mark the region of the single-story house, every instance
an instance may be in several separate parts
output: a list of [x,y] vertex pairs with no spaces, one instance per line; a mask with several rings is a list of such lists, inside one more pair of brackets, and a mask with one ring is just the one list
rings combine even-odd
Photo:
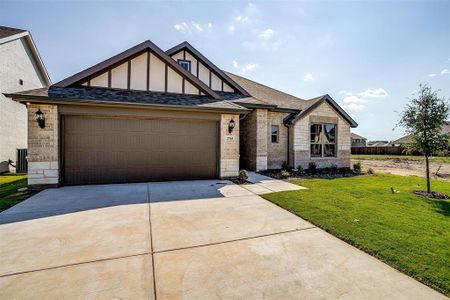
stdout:
[[367,145],[367,139],[357,134],[352,132],[351,135],[351,147],[366,147]]
[[[405,136],[391,142],[391,145],[394,146],[403,146],[406,144],[411,143],[412,139],[412,134],[410,134]],[[450,121],[448,121],[442,128],[441,132],[445,134],[450,134]],[[450,147],[450,143],[449,141],[449,145]]]
[[390,142],[388,141],[368,141],[367,143],[367,147],[386,147],[391,146]]
[[[4,26],[0,26],[0,110],[1,114],[0,123],[0,173],[11,171],[15,169],[10,168],[10,164],[17,166],[17,149],[27,149],[27,110],[25,106],[6,97],[2,94],[46,87],[51,84],[50,79],[30,33],[26,30]],[[27,168],[25,162],[23,167]]]
[[29,186],[39,188],[46,186],[212,178],[237,178],[240,169],[256,170],[279,169],[284,165],[308,167],[309,162],[314,161],[318,167],[335,166],[350,167],[350,129],[358,125],[328,94],[307,100],[301,99],[220,69],[186,41],[166,51],[162,50],[150,41],[146,41],[47,88],[7,94],[13,99],[28,106],[28,136]]

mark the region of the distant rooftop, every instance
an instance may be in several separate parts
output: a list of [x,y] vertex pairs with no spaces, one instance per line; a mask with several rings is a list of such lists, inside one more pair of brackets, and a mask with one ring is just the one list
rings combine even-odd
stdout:
[[26,30],[15,28],[3,26],[0,26],[0,38],[3,38],[11,36],[19,33],[26,32]]

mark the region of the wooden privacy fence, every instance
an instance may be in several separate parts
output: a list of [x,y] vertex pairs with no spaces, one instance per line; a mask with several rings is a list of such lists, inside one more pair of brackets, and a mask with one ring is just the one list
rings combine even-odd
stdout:
[[351,154],[374,155],[405,155],[404,150],[404,148],[400,146],[387,146],[385,147],[352,147],[351,150]]

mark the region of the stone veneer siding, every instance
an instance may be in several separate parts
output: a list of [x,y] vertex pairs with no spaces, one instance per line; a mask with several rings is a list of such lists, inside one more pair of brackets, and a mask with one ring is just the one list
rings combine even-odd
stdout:
[[[58,115],[58,110],[57,106],[51,105],[43,105],[31,104],[27,106],[28,114],[28,184],[30,187],[39,186],[56,186],[59,182],[59,165],[58,161],[59,151],[59,138]],[[35,120],[35,114],[39,108],[45,117],[45,128],[40,128],[38,124]]]
[[[268,119],[267,134],[267,169],[278,169],[282,168],[283,163],[288,163],[288,128],[284,125],[283,120],[288,114],[287,113],[273,112],[268,112],[267,119]],[[272,143],[271,134],[271,125],[278,125],[279,129],[279,139],[278,143]]]
[[240,122],[241,128],[241,143],[240,147],[241,155],[241,168],[245,169],[258,171],[267,169],[268,154],[267,151],[267,134],[268,126],[267,122],[268,112],[266,109],[255,109]]
[[[310,161],[316,162],[318,168],[328,167],[335,164],[339,167],[350,167],[350,152],[351,148],[350,141],[350,124],[342,118],[328,103],[323,103],[309,114],[296,122],[294,126],[294,135],[293,139],[294,149],[294,159],[295,163],[294,167],[302,166],[303,168],[307,168]],[[337,157],[333,158],[310,158],[310,124],[314,122],[331,123],[337,123]]]
[[[237,114],[224,114],[221,116],[220,127],[220,178],[234,178],[238,177],[239,173],[239,138],[240,134],[239,115]],[[229,122],[232,118],[235,122],[235,127],[231,134],[229,132]]]

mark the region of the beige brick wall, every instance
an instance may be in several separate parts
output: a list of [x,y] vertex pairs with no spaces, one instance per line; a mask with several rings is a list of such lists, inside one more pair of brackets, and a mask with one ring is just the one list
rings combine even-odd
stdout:
[[267,149],[268,112],[266,109],[255,109],[240,122],[242,127],[241,140],[241,168],[245,169],[258,171],[267,169]]
[[[280,169],[284,162],[288,163],[288,129],[283,123],[283,119],[289,114],[278,112],[268,112],[267,141],[267,169]],[[271,136],[271,125],[278,125],[279,131],[279,139],[278,143],[272,143]]]
[[[317,166],[320,168],[328,167],[335,163],[339,167],[350,167],[350,152],[351,148],[350,141],[350,125],[327,103],[323,103],[309,114],[298,121],[294,127],[294,134],[293,138],[295,167],[301,166],[307,168],[310,161],[316,162]],[[336,122],[338,127],[337,136],[338,140],[337,149],[337,157],[333,158],[310,158],[310,125],[312,121],[317,122]]]
[[[220,127],[220,178],[236,178],[239,173],[239,135],[240,137],[239,115],[235,114],[224,114],[221,116]],[[235,128],[230,135],[228,128],[229,126],[229,122],[232,118],[235,122]]]
[[[31,104],[27,107],[28,113],[28,183],[30,186],[39,185],[57,185],[59,181],[59,166],[58,162],[59,148],[59,140],[58,111],[57,106],[49,105],[41,105]],[[45,119],[45,128],[41,129],[35,119],[35,114],[38,110],[39,109],[44,113]]]

